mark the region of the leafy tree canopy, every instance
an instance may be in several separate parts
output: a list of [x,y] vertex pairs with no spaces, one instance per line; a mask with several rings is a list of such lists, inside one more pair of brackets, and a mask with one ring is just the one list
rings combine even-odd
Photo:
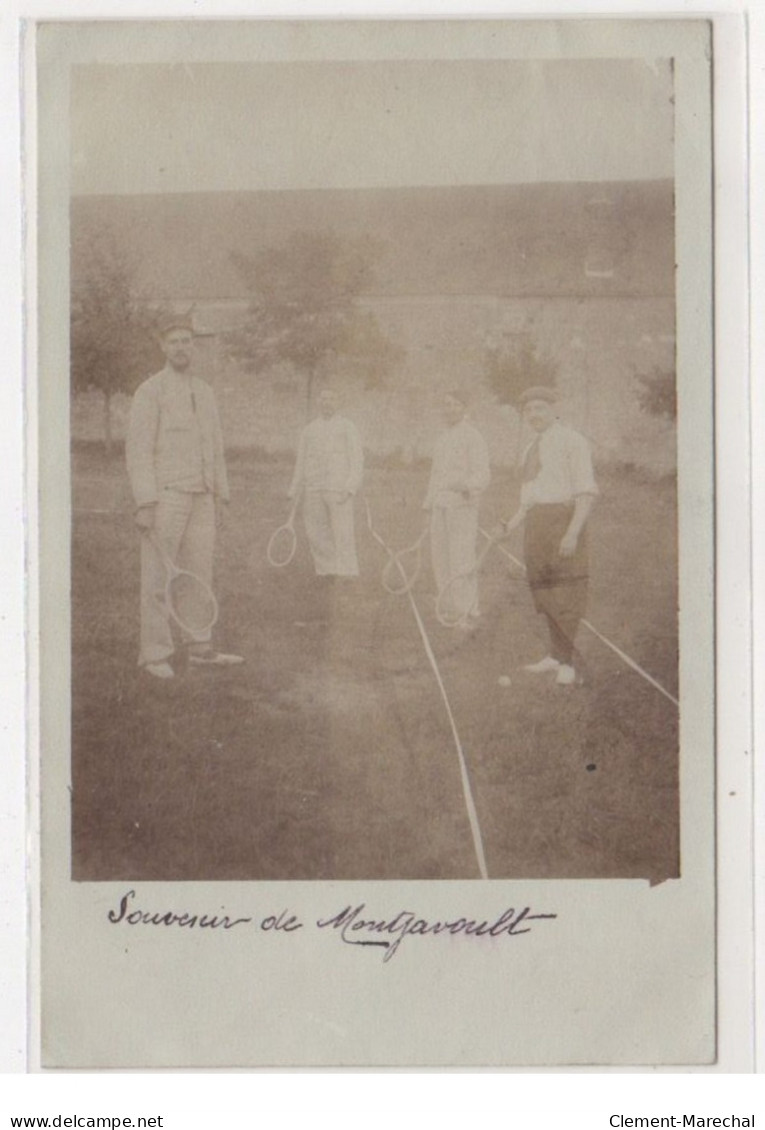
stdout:
[[314,377],[327,374],[333,360],[343,359],[343,368],[351,368],[369,387],[381,383],[401,357],[403,352],[386,338],[372,313],[359,308],[357,299],[370,288],[380,246],[370,238],[347,240],[326,232],[295,232],[279,247],[267,247],[247,256],[235,251],[231,256],[252,297],[246,324],[227,335],[228,350],[246,368],[253,372],[285,361],[306,378],[306,388],[309,401]]
[[76,242],[72,249],[71,306],[71,378],[74,391],[98,389],[108,396],[120,391],[130,391],[137,381],[148,376],[161,360],[154,334],[158,311],[141,298],[134,286],[135,272],[129,252],[120,246],[110,230],[106,228]]
[[514,335],[501,345],[488,347],[485,357],[485,376],[489,387],[501,404],[517,405],[523,391],[532,386],[554,386],[557,373],[556,363],[551,359],[539,355],[536,345],[530,332],[523,332]]
[[663,419],[669,422],[675,421],[677,414],[676,391],[676,377],[674,371],[665,371],[655,366],[651,373],[637,375],[637,399],[641,409],[649,415]]
[[73,392],[97,389],[104,397],[104,436],[107,449],[111,448],[111,399],[117,393],[131,391],[139,381],[161,366],[161,357],[154,333],[158,311],[150,306],[137,294],[134,282],[136,272],[129,253],[118,242],[110,228],[103,228],[76,240],[72,247],[71,282],[70,371]]

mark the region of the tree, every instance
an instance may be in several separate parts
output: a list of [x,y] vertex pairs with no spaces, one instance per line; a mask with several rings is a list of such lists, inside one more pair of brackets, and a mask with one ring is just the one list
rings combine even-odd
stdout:
[[356,377],[362,379],[366,388],[375,388],[384,384],[389,375],[405,358],[405,350],[399,345],[390,340],[381,328],[372,312],[356,310],[354,317],[348,321],[335,351]]
[[264,248],[249,256],[235,251],[231,256],[252,298],[245,325],[225,335],[230,354],[250,372],[287,362],[305,379],[306,405],[309,410],[315,379],[325,373],[331,360],[343,360],[370,388],[383,382],[403,353],[385,336],[372,313],[358,309],[358,297],[370,288],[379,247],[372,239],[343,240],[332,233],[295,232],[281,246]]
[[531,386],[554,386],[557,373],[557,365],[552,359],[540,356],[531,331],[525,330],[512,334],[505,334],[503,344],[487,346],[485,357],[485,378],[489,387],[500,403],[514,406],[518,412],[518,425],[516,437],[516,463],[520,466],[522,454],[521,444],[523,433],[522,418],[519,406],[521,394]]
[[555,362],[539,355],[530,332],[525,331],[514,335],[501,346],[488,347],[485,356],[485,374],[488,385],[501,404],[517,405],[523,391],[530,386],[554,386],[558,368]]
[[641,409],[649,415],[663,419],[669,422],[675,422],[677,414],[676,391],[676,379],[674,371],[664,371],[655,366],[650,374],[638,374],[636,378],[638,386],[636,396]]
[[72,388],[74,393],[95,389],[102,393],[104,439],[107,455],[112,451],[112,400],[117,393],[131,391],[138,379],[145,377],[162,364],[154,332],[158,312],[139,297],[135,284],[135,270],[129,254],[120,246],[111,229],[102,228],[76,236],[72,246],[70,358]]

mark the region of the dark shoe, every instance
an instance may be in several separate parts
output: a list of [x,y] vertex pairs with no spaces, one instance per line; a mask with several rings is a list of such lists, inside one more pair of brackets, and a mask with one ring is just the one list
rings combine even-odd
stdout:
[[190,665],[223,667],[243,664],[245,661],[242,656],[217,652],[210,648],[209,650],[197,653],[190,652],[188,659]]

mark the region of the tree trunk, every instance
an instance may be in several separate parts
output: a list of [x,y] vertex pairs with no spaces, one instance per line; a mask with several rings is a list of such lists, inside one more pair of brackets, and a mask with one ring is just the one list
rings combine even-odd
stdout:
[[112,425],[111,402],[112,397],[110,393],[104,391],[103,406],[103,429],[105,450],[107,458],[111,457],[113,445]]
[[515,462],[516,469],[522,469],[523,441],[523,413],[522,409],[519,405],[516,409],[517,415],[516,449]]
[[313,367],[307,370],[306,379],[306,422],[310,421],[311,417],[312,399],[313,389],[316,373],[316,369]]

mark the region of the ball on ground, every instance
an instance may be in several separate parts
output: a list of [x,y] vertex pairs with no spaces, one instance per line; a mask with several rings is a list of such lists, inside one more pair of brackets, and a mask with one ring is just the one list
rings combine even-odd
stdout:
[[507,675],[501,675],[498,679],[498,685],[505,687],[509,687],[511,684],[511,678]]

